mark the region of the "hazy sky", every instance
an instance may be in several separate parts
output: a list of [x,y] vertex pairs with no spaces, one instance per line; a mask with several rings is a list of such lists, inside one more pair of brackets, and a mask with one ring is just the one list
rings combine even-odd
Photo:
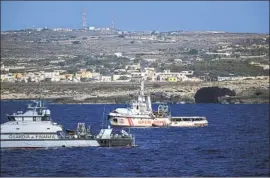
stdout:
[[102,2],[80,1],[75,2],[73,1],[12,1],[14,2],[1,1],[1,30],[21,29],[34,27],[47,27],[52,28],[56,27],[81,28],[82,20],[82,11],[84,8],[87,15],[87,26],[110,27],[113,16],[115,17],[115,24],[117,28],[125,30],[148,30],[167,31],[174,30],[197,31],[211,30],[233,32],[244,32],[269,33],[269,1],[218,1],[214,2],[208,1],[193,1],[189,2],[181,1],[135,1],[131,2],[117,1],[100,1]]

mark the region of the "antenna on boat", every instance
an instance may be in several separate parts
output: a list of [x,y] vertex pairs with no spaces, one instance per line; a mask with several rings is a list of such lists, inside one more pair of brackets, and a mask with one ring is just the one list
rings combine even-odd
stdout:
[[105,110],[105,105],[104,103],[103,114],[102,119],[102,123],[101,127],[104,128],[104,122]]

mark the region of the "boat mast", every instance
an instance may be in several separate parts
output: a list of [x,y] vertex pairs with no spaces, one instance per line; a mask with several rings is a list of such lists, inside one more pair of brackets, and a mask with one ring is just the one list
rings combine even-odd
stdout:
[[144,77],[142,72],[141,70],[141,74],[140,87],[140,91],[138,96],[138,100],[141,104],[141,102],[145,102],[144,93]]
[[140,81],[141,88],[140,95],[143,96],[144,96],[144,76],[142,72],[141,75],[141,83]]

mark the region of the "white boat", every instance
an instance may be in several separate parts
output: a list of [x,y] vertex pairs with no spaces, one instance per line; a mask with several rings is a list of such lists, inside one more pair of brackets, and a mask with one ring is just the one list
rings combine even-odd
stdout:
[[[129,127],[167,127],[169,126],[174,127],[207,126],[208,122],[205,117],[197,116],[193,116],[194,119],[189,120],[188,118],[193,118],[191,117],[172,117],[170,113],[167,105],[158,105],[158,111],[152,111],[152,105],[150,95],[144,95],[144,78],[143,74],[140,82],[141,86],[139,94],[137,100],[132,100],[129,108],[118,108],[113,111],[109,113],[108,118],[109,121],[112,126]],[[201,120],[195,120],[195,118],[199,119]]]
[[37,101],[35,106],[33,107],[29,105],[28,110],[24,113],[21,111],[7,116],[8,122],[1,124],[1,148],[38,148],[61,147],[93,147],[104,146],[108,147],[115,146],[130,146],[134,145],[134,140],[132,135],[123,130],[122,129],[120,134],[112,134],[113,130],[109,127],[106,129],[101,129],[98,135],[91,134],[90,127],[86,128],[85,123],[78,123],[77,129],[76,131],[64,130],[63,126],[60,125],[54,122],[51,118],[50,110],[44,107],[41,101]]

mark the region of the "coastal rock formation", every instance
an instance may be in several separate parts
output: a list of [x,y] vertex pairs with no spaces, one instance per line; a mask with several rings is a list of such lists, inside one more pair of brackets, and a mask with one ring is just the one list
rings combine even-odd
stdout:
[[204,87],[200,89],[196,92],[196,93],[194,97],[196,103],[219,103],[219,97],[226,96],[234,96],[236,95],[235,91],[231,90],[227,88],[211,87]]
[[[37,99],[41,97],[45,99],[52,100],[57,103],[124,103],[129,102],[132,98],[136,98],[139,88],[139,83],[110,83],[108,82],[100,83],[85,82],[77,83],[12,83],[3,82],[1,85],[1,100],[24,99]],[[218,95],[210,102],[216,102],[226,104],[240,104],[269,103],[269,79],[264,79],[262,80],[251,80],[233,81],[211,82],[189,82],[157,83],[145,83],[146,93],[151,94],[152,102],[181,103],[183,102],[190,103],[200,102],[200,100],[203,96],[196,95],[197,101],[195,101],[195,97],[196,92],[199,93],[199,90],[203,88],[220,88],[214,92],[220,91],[215,94],[212,90],[207,94],[203,93],[209,101],[209,93],[213,95]],[[237,94],[234,96],[230,96],[230,93],[225,93],[222,98],[222,88],[228,88]]]

